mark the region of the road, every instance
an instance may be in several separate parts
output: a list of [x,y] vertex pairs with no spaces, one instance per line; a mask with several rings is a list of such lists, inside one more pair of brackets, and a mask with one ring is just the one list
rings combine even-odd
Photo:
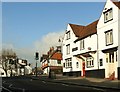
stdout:
[[60,91],[65,90],[74,90],[72,91],[76,90],[80,90],[78,91],[82,90],[86,91],[86,92],[91,90],[92,91],[96,91],[96,90],[100,92],[104,92],[98,89],[91,88],[85,87],[84,88],[79,86],[69,85],[64,84],[60,83],[53,83],[40,80],[34,80],[30,78],[26,77],[18,77],[16,78],[3,78],[3,88],[6,90],[11,91],[15,91],[19,92],[17,91],[23,92],[32,91],[30,92],[38,91],[43,90],[41,91],[46,91],[50,90],[52,91],[57,90],[55,91],[62,90]]
[[39,80],[34,80],[29,77],[17,77],[13,78],[2,78],[2,84],[3,90],[2,92],[4,92],[4,90],[8,91],[9,92],[26,92],[30,91],[28,92],[44,91],[50,91],[48,90],[53,91],[70,91],[68,90],[72,91],[87,92],[106,92],[106,90],[95,88],[85,87],[74,85],[65,84],[61,83],[56,83],[50,82]]

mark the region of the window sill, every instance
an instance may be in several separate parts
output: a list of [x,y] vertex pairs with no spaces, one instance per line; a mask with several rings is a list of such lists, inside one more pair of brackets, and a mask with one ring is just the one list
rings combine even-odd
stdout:
[[110,44],[106,44],[106,46],[109,46],[114,44],[112,43],[108,43]]
[[87,68],[91,68],[95,66],[87,66]]
[[113,20],[113,18],[111,19],[103,22],[106,23]]

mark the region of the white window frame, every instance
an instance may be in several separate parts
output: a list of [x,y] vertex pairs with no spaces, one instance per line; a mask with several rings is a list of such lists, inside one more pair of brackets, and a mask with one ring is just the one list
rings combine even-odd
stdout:
[[113,43],[113,30],[112,29],[105,32],[106,43],[106,46],[114,44]]
[[70,54],[70,44],[66,45],[66,53],[67,55]]
[[92,57],[87,57],[87,61],[86,59],[87,63],[86,66],[87,64],[87,68],[95,67],[94,66],[94,58]]
[[66,68],[71,68],[72,66],[72,58],[65,59],[66,63],[65,61],[66,65]]
[[108,9],[108,10],[104,12],[104,23],[106,23],[112,20],[113,20],[113,9],[112,8]]
[[70,38],[70,31],[66,32],[66,40],[69,40]]
[[80,50],[83,50],[85,47],[84,43],[84,39],[82,40],[80,40]]

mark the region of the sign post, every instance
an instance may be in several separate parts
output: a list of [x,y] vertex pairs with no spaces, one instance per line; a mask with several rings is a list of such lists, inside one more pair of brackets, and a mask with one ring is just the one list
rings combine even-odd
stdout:
[[37,60],[39,60],[39,53],[37,51],[35,54],[36,66],[36,78],[37,76]]

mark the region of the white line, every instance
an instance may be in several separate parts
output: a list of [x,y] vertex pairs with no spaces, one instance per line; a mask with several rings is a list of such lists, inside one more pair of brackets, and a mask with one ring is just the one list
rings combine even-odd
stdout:
[[2,86],[2,88],[3,88],[8,91],[11,92],[13,92],[8,89]]
[[22,90],[24,91],[26,89],[14,87],[10,87],[10,88]]
[[11,84],[8,86],[11,87],[13,85]]
[[70,85],[64,84],[63,84],[61,85],[68,86]]
[[41,82],[45,83],[47,82],[43,81]]
[[20,88],[12,87],[12,84],[10,84],[9,87],[10,88],[22,90],[24,92],[25,90],[26,89]]

